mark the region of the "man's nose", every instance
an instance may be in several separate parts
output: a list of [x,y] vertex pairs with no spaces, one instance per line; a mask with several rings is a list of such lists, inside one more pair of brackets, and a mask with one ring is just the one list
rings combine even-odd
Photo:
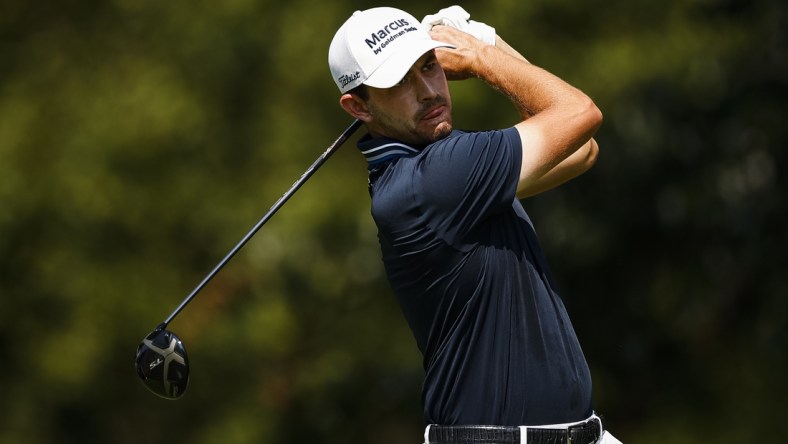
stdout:
[[435,98],[437,94],[437,88],[431,83],[429,78],[420,73],[414,78],[417,84],[417,92],[419,101],[427,101],[431,100]]

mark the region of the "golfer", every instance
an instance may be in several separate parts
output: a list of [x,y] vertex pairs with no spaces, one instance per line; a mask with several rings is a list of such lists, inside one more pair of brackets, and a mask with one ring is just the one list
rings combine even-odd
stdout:
[[[592,138],[603,117],[589,97],[552,74],[533,65],[498,37],[491,27],[473,20],[457,5],[425,18],[423,23],[404,11],[384,7],[355,12],[338,30],[329,47],[329,68],[341,93],[340,104],[347,113],[363,122],[368,132],[357,144],[368,162],[372,215],[376,224],[386,273],[423,357],[425,373],[422,396],[425,424],[424,443],[615,443],[593,411],[591,374],[530,220],[519,201],[564,183],[591,168],[599,149]],[[521,121],[508,129],[464,133],[452,127],[452,102],[446,80],[480,79],[509,97]]]

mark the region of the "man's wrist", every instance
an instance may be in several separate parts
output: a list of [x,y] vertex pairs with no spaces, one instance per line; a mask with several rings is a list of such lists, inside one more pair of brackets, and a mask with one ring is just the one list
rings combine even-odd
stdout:
[[496,66],[500,66],[495,62],[500,60],[500,58],[506,54],[495,46],[490,44],[486,44],[477,48],[478,55],[472,64],[471,69],[471,73],[476,77],[486,81],[489,83],[493,83],[492,73]]

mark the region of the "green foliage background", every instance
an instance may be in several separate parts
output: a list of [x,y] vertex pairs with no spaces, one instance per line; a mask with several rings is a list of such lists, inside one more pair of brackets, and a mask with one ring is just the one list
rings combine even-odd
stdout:
[[[341,0],[330,2],[245,0],[174,2],[135,0],[32,2],[11,0],[0,7],[0,443],[142,442],[147,443],[419,443],[421,360],[382,273],[375,231],[369,216],[365,165],[352,140],[326,164],[170,326],[187,344],[193,370],[189,391],[176,403],[154,397],[137,380],[132,363],[138,342],[165,317],[348,124],[325,62],[332,33],[352,11],[382,3]],[[788,315],[786,165],[788,82],[788,25],[785,3],[777,0],[553,1],[475,0],[463,4],[475,19],[488,23],[531,60],[591,94],[606,116],[597,138],[603,151],[595,169],[570,184],[527,201],[593,371],[597,405],[614,433],[627,443],[759,442],[786,435],[785,413]],[[452,84],[458,128],[507,127],[516,117],[507,101],[476,80]],[[396,5],[420,17],[450,4],[406,0]]]

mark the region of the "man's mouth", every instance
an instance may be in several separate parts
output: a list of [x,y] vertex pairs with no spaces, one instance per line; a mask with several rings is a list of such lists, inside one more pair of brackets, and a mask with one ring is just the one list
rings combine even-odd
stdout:
[[447,105],[441,104],[429,109],[422,117],[421,120],[431,120],[441,116],[444,112]]

